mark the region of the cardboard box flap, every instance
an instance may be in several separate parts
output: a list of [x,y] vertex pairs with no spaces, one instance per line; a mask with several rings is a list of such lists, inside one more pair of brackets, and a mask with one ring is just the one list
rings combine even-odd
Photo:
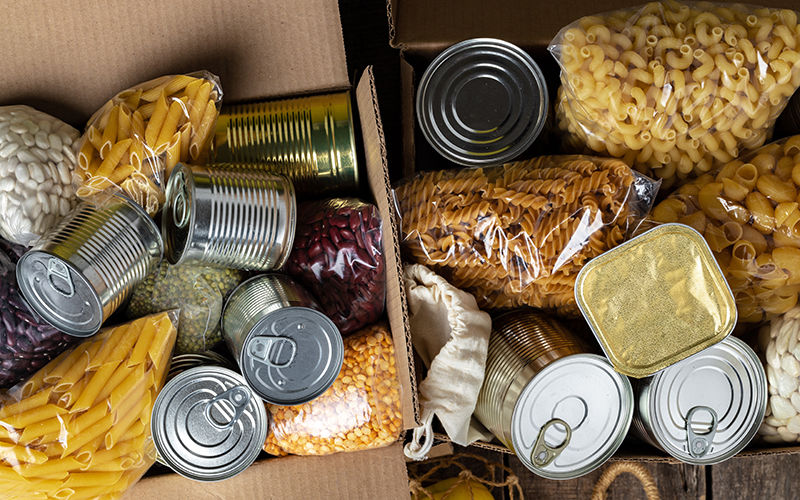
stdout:
[[[550,4],[520,0],[502,0],[496,1],[474,0],[438,0],[434,2],[422,0],[388,0],[387,8],[390,26],[390,41],[393,47],[402,49],[438,52],[448,46],[465,39],[480,37],[500,38],[529,49],[547,46],[562,27],[584,16],[646,3],[627,0],[606,0],[600,4],[591,0],[561,0]],[[761,0],[754,3],[792,8],[792,0]]]
[[318,457],[305,457],[291,456],[278,459],[268,459],[257,462],[235,477],[224,481],[209,483],[197,482],[171,474],[144,478],[128,491],[123,500],[146,500],[177,499],[208,500],[295,499],[375,499],[408,498],[408,478],[401,444],[397,443],[388,447],[368,451],[344,453]]
[[124,0],[43,0],[35,2],[0,0],[3,21],[0,42],[4,48],[4,70],[0,75],[0,104],[28,103],[81,126],[88,116],[119,91],[142,81],[166,74],[206,69],[221,77],[225,102],[229,102],[346,88],[349,84],[337,0],[303,0],[281,1],[253,0],[173,0],[169,2],[128,2]]
[[[394,340],[397,374],[400,380],[404,428],[412,428],[418,426],[419,412],[417,400],[416,383],[406,297],[403,287],[399,241],[400,227],[393,195],[389,187],[389,174],[385,141],[372,68],[371,66],[366,69],[357,86],[356,95],[365,152],[366,169],[370,188],[375,195],[377,204],[382,214],[390,214],[388,221],[384,219],[383,245],[387,263],[397,263],[393,266],[386,265],[386,305],[390,326]],[[402,351],[398,346],[406,346]]]

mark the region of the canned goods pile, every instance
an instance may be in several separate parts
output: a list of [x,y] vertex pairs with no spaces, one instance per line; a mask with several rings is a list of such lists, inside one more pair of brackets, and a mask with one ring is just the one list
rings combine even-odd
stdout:
[[[494,317],[484,378],[474,415],[533,472],[546,478],[571,479],[587,473],[607,461],[629,434],[687,464],[717,464],[741,452],[760,431],[764,442],[800,442],[800,337],[797,323],[800,276],[800,135],[763,146],[777,117],[800,82],[798,13],[788,10],[670,0],[579,19],[562,29],[548,47],[562,70],[557,104],[563,153],[599,153],[609,157],[557,156],[524,159],[544,122],[547,93],[538,66],[524,51],[500,40],[478,39],[460,42],[434,57],[416,87],[417,130],[444,159],[477,169],[419,167],[422,172],[397,184],[395,193],[402,224],[405,258],[434,268],[455,285],[471,293]],[[772,322],[761,330],[761,359],[749,345],[731,334],[738,325],[742,333],[766,321]],[[559,325],[556,315],[574,317],[577,311],[594,337],[590,342]],[[626,166],[655,177],[652,181]],[[664,195],[654,209],[658,189]]]
[[[62,188],[60,170],[20,164],[33,154],[64,161],[57,145],[76,157],[81,180],[77,199],[51,221],[47,202],[24,209],[28,215],[40,213],[47,225],[33,247],[20,249],[4,241],[0,258],[0,384],[11,387],[0,402],[0,438],[14,443],[0,447],[0,473],[20,497],[120,496],[156,459],[183,476],[203,482],[232,478],[254,462],[270,438],[283,453],[322,454],[386,446],[397,440],[402,430],[400,390],[392,338],[386,327],[376,323],[383,317],[385,276],[381,219],[375,206],[355,199],[330,199],[305,212],[299,239],[296,183],[303,196],[351,192],[359,186],[349,93],[229,108],[216,124],[222,89],[213,74],[165,76],[119,93],[92,117],[75,153],[57,124],[32,122],[15,107],[0,127],[24,145],[0,142],[0,157],[19,163],[11,178],[0,160],[0,201],[6,185],[24,185],[27,178]],[[278,271],[295,249],[294,271],[313,291]],[[311,134],[305,139],[265,130],[265,124]],[[288,408],[312,407],[306,421],[292,421]],[[217,163],[191,166],[182,162],[206,158],[210,152]],[[110,327],[120,308],[132,322]],[[337,323],[347,332],[368,327],[345,342]],[[151,217],[163,205],[160,228]],[[223,338],[234,360],[210,349],[224,350]],[[246,279],[249,271],[272,271]]]

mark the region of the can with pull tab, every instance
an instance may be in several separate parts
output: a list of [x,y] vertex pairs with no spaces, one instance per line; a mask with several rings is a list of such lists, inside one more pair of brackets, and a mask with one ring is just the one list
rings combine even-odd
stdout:
[[629,428],[633,411],[633,392],[627,377],[616,372],[605,358],[588,352],[575,337],[553,320],[527,310],[518,310],[502,314],[494,319],[490,339],[485,379],[479,395],[475,413],[479,420],[535,474],[550,479],[572,479],[584,475],[602,465],[619,448]]
[[764,417],[767,400],[767,384],[763,367],[754,351],[738,338],[728,337],[722,341],[659,372],[654,376],[637,382],[637,409],[632,428],[638,436],[679,460],[693,465],[713,465],[727,460],[743,449],[754,437]]
[[234,290],[226,303],[222,316],[223,337],[238,363],[244,377],[251,388],[267,403],[288,406],[303,404],[316,398],[333,384],[342,366],[344,354],[344,344],[338,329],[332,321],[322,313],[315,299],[304,289],[288,276],[272,273],[250,278]]

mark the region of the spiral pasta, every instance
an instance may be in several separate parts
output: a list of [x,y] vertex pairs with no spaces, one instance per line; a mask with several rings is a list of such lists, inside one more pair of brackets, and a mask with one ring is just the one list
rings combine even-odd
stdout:
[[786,9],[753,9],[742,6],[669,0],[649,3],[636,10],[625,9],[597,16],[585,17],[561,30],[549,47],[562,68],[557,108],[558,121],[570,147],[581,148],[623,159],[639,171],[664,179],[664,187],[669,187],[681,179],[701,175],[737,157],[742,153],[760,147],[769,136],[775,120],[800,84],[800,29],[797,12]]
[[401,214],[405,248],[413,260],[433,268],[457,286],[473,293],[482,308],[508,308],[523,305],[557,310],[568,314],[576,312],[573,288],[576,275],[585,262],[624,241],[631,224],[646,213],[658,186],[645,178],[636,175],[622,161],[582,156],[549,156],[495,167],[427,172],[397,187],[396,192]]
[[739,320],[743,322],[759,322],[770,316],[784,313],[796,305],[800,291],[800,170],[800,134],[762,147],[743,159],[731,161],[715,172],[704,175],[681,187],[653,209],[652,218],[659,222],[680,222],[691,226],[703,234],[721,266],[737,301]]

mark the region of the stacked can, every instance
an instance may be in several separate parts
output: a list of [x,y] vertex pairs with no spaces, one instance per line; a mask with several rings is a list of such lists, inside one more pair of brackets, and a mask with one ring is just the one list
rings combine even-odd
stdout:
[[20,289],[28,303],[39,315],[56,328],[73,336],[86,337],[95,334],[104,322],[123,302],[134,286],[159,264],[163,256],[163,244],[158,227],[142,208],[122,195],[101,195],[90,200],[83,201],[72,211],[36,246],[19,259],[16,271]]
[[526,310],[519,310],[506,313],[494,319],[489,345],[485,379],[478,398],[475,415],[505,445],[514,452],[527,468],[538,475],[551,479],[572,479],[587,473],[602,465],[621,446],[631,422],[633,411],[633,392],[628,378],[615,372],[606,358],[586,352],[576,338],[553,320]]
[[331,320],[321,312],[319,305],[309,293],[289,277],[274,273],[254,277],[246,281],[234,290],[226,303],[222,316],[223,337],[235,358],[247,383],[265,402],[278,405],[299,405],[316,398],[332,385],[339,373],[343,362],[344,346],[339,330]]
[[261,451],[268,429],[268,417],[263,403],[249,388],[241,375],[219,363],[228,364],[226,360],[213,352],[201,355],[183,355],[174,357],[169,380],[156,399],[151,418],[152,437],[160,462],[185,477],[200,481],[217,481],[235,476],[253,463]]
[[637,410],[632,427],[639,437],[684,462],[697,465],[713,465],[728,459],[743,449],[754,437],[765,414],[767,399],[767,383],[763,367],[756,354],[740,338],[728,337],[723,341],[669,367],[637,384]]
[[228,168],[257,165],[261,168],[287,176],[294,184],[299,193],[317,196],[330,191],[355,190],[358,186],[358,171],[350,94],[346,92],[325,95],[225,107],[219,117],[214,138],[211,145],[211,154],[214,162],[224,164]]
[[268,270],[280,268],[291,253],[296,225],[296,202],[294,188],[287,178],[262,171],[221,169],[213,167],[190,167],[180,164],[173,171],[167,184],[166,201],[162,216],[162,229],[168,261],[173,264],[194,260],[223,267],[251,270]]

